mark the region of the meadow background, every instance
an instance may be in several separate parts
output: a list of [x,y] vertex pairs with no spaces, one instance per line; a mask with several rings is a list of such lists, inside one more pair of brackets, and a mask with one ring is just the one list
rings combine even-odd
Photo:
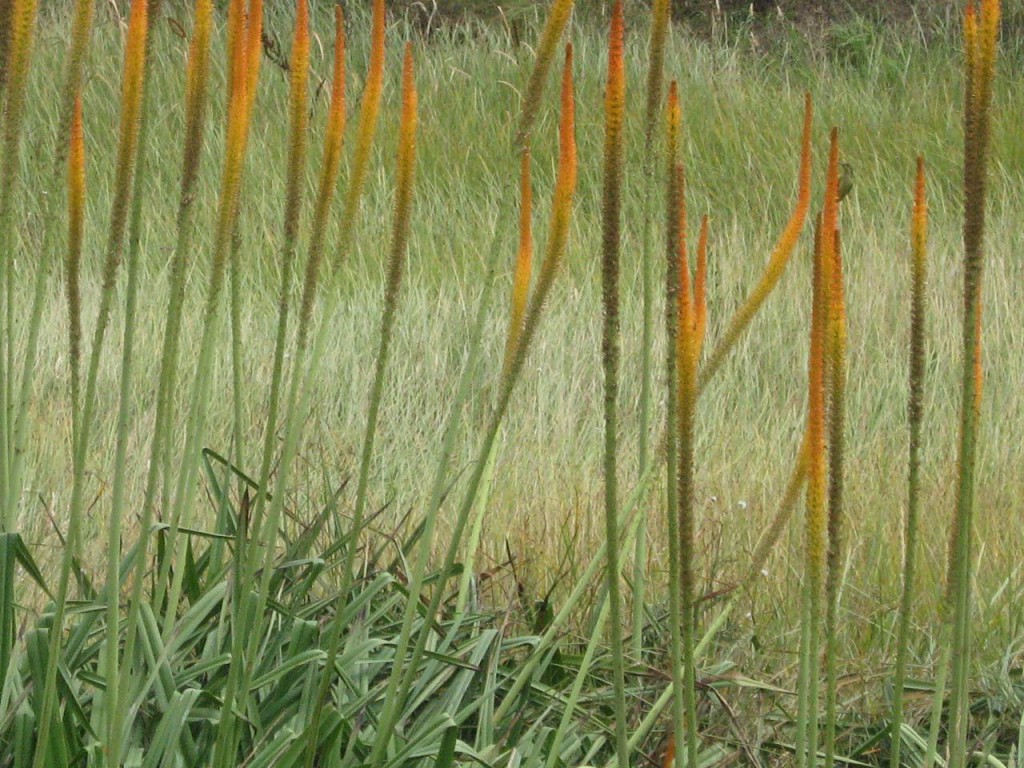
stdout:
[[[891,25],[855,15],[811,36],[802,27],[764,27],[741,12],[708,27],[672,28],[665,72],[680,81],[690,217],[710,213],[709,336],[711,346],[756,279],[795,201],[803,92],[814,94],[815,200],[820,200],[829,126],[837,125],[856,186],[841,208],[849,322],[847,486],[848,537],[840,622],[844,706],[871,711],[884,691],[872,681],[894,658],[906,474],[910,209],[915,155],[928,161],[930,274],[923,468],[923,536],[910,677],[929,676],[955,491],[962,305],[962,80],[956,16],[939,13]],[[489,16],[424,28],[414,9],[394,9],[389,22],[383,116],[353,253],[322,289],[342,296],[340,322],[332,331],[286,512],[298,526],[357,471],[384,281],[402,41],[414,40],[420,101],[418,166],[408,262],[371,478],[372,531],[401,539],[417,521],[462,361],[489,253],[508,253],[498,291],[509,290],[516,245],[508,214],[516,205],[510,128],[530,66],[542,9],[517,5],[514,25]],[[485,605],[525,607],[549,593],[556,606],[603,537],[599,253],[603,77],[607,65],[602,12],[584,5],[573,23],[580,177],[567,258],[502,430],[476,564]],[[1024,78],[1024,42],[1019,33],[1004,37],[994,99],[984,310],[985,391],[977,482],[975,648],[978,684],[1019,698],[1024,660],[1024,458],[1022,454],[1024,351]],[[696,458],[701,610],[708,616],[745,570],[751,550],[774,512],[803,435],[810,294],[810,227],[781,283],[699,403]],[[151,152],[140,279],[138,356],[128,498],[142,498],[179,177],[186,14],[170,0],[155,31],[150,85],[154,90],[150,143],[175,150]],[[245,415],[254,456],[263,425],[276,314],[285,158],[287,74],[264,60],[241,209],[245,282]],[[31,424],[23,534],[48,574],[57,568],[71,473],[65,303],[55,282],[44,317]],[[647,39],[646,17],[638,12],[627,17],[627,160],[623,255],[622,484],[635,484],[639,394],[642,105]],[[789,685],[795,670],[801,533],[794,525],[710,653],[767,682]],[[87,339],[94,311],[113,166],[124,23],[110,6],[100,9],[83,93],[89,192],[82,276]],[[57,120],[53,91],[68,20],[56,3],[45,5],[31,77],[22,172],[30,186]],[[101,549],[90,564],[89,542],[102,542],[116,423],[119,341],[114,334],[101,368],[96,430],[88,461],[92,507],[84,533],[86,566],[101,570]],[[497,302],[486,330],[479,388],[466,405],[467,428],[454,467],[470,465],[497,385],[507,324],[504,302]],[[197,202],[197,253],[209,252],[224,128],[216,118],[208,128]],[[550,83],[534,135],[534,182],[543,207],[554,178],[556,102]],[[205,446],[226,453],[231,438],[230,360],[226,346],[217,362]],[[182,366],[192,371],[207,262],[197,257],[190,267]],[[365,76],[368,15],[354,3],[349,9],[349,90],[354,105]],[[312,87],[330,75],[330,3],[313,6]],[[646,504],[651,527],[650,578],[662,586],[668,577],[663,505],[657,491]],[[310,188],[314,185],[327,92],[326,85],[311,102]],[[287,54],[292,19],[270,7],[266,32]],[[26,194],[14,216],[27,243],[38,200]],[[214,56],[213,115],[223,115],[223,57]],[[1006,3],[1007,30],[1019,29],[1022,4]],[[666,612],[656,589],[648,606],[656,628]],[[18,279],[28,285],[33,263],[17,263]],[[190,377],[184,377],[178,407],[188,404]],[[137,536],[137,520],[125,520],[125,540]],[[537,241],[544,240],[545,216],[537,214]],[[437,541],[447,542],[443,507]],[[352,504],[352,492],[341,495],[342,513]]]

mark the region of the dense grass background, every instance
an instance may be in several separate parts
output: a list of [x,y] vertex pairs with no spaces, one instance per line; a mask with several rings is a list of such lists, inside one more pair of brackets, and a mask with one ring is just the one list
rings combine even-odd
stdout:
[[[841,209],[848,285],[850,360],[847,504],[851,534],[840,624],[850,697],[893,656],[905,473],[909,223],[914,156],[923,151],[929,166],[930,240],[929,354],[924,455],[922,592],[912,666],[931,663],[948,525],[954,504],[961,298],[961,60],[951,33],[900,36],[870,26],[851,26],[839,47],[805,45],[798,36],[758,53],[742,26],[711,39],[673,30],[666,70],[680,82],[684,113],[689,209],[712,214],[709,346],[756,278],[795,199],[802,93],[810,89],[815,99],[816,199],[820,199],[827,127],[838,124],[845,158],[855,167],[856,187]],[[495,228],[516,203],[508,129],[532,59],[533,17],[526,11],[521,43],[500,25],[443,32],[416,43],[417,77],[421,100],[420,150],[409,265],[381,419],[371,507],[389,507],[374,525],[389,534],[422,504],[466,340],[487,253],[505,251],[510,283],[515,235]],[[566,272],[559,281],[501,439],[478,567],[483,571],[515,556],[517,577],[528,600],[571,582],[580,564],[601,539],[601,395],[598,257],[603,36],[597,27],[581,22],[571,31],[576,50],[580,184]],[[1022,668],[1024,575],[1021,571],[1024,406],[1018,394],[1024,363],[1023,279],[1024,81],[1007,75],[1024,60],[1009,42],[995,96],[985,307],[985,396],[978,481],[977,652],[983,676],[1007,681]],[[701,577],[706,591],[728,589],[741,572],[787,478],[803,428],[810,271],[808,231],[793,266],[699,405],[697,471]],[[390,29],[384,122],[353,256],[326,289],[343,294],[345,311],[330,344],[289,512],[301,521],[356,468],[381,299],[392,181],[384,161],[395,144],[400,42],[416,32],[397,16]],[[150,72],[157,106],[149,137],[155,146],[176,149],[151,154],[140,306],[140,353],[130,499],[141,497],[179,172],[185,39],[161,20]],[[265,60],[242,207],[246,274],[246,414],[252,440],[257,441],[268,389],[284,172],[286,75]],[[70,426],[64,302],[55,283],[44,323],[25,495],[33,500],[25,532],[40,560],[54,568],[68,495]],[[105,8],[94,40],[84,96],[90,196],[83,288],[87,322],[92,319],[111,176],[123,25]],[[627,488],[635,477],[639,375],[640,121],[647,27],[632,24],[627,41],[629,135],[624,256],[622,458]],[[775,663],[795,646],[798,532],[768,564],[764,581],[736,613],[719,653],[790,677],[794,668]],[[56,43],[66,35],[66,20],[53,8],[40,28],[23,160],[26,179],[48,164],[34,154],[52,143]],[[89,462],[95,500],[85,541],[99,541],[106,514],[116,405],[116,338],[101,371],[99,425]],[[499,308],[487,332],[483,391],[467,406],[471,426],[483,423],[500,366],[507,319]],[[223,123],[216,119],[208,133],[198,205],[200,233],[212,233]],[[554,177],[554,96],[549,92],[536,134],[534,175],[542,211]],[[207,446],[224,451],[230,442],[230,362],[225,348],[217,367]],[[361,93],[367,20],[352,9],[349,92]],[[653,539],[649,570],[662,583],[668,569],[661,503],[649,503]],[[315,15],[314,73],[327,76],[327,7]],[[199,303],[210,242],[197,242],[188,301]],[[185,371],[194,366],[198,312],[186,311]],[[485,595],[497,605],[515,596],[507,568]],[[290,19],[269,17],[270,35],[287,42]],[[22,239],[32,242],[33,211],[16,213]],[[460,454],[469,462],[478,432],[470,429]],[[326,92],[310,108],[322,118]],[[125,536],[134,539],[136,520],[126,520]],[[547,216],[536,215],[541,240]]]

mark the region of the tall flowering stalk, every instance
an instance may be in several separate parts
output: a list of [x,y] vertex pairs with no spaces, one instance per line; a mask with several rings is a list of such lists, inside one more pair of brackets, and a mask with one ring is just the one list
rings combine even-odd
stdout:
[[[643,308],[641,378],[638,457],[640,478],[644,478],[651,469],[651,444],[652,394],[654,379],[654,309],[655,297],[654,212],[656,192],[659,186],[656,149],[657,130],[660,123],[664,73],[665,44],[669,19],[669,0],[654,0],[651,5],[651,27],[648,48],[648,64],[644,118],[644,139],[643,162],[644,186],[641,258]],[[636,535],[633,575],[633,657],[639,659],[642,653],[648,549],[647,518],[641,514]]]
[[82,321],[81,316],[80,280],[80,264],[84,231],[85,200],[86,184],[84,135],[81,96],[75,102],[69,143],[68,168],[68,244],[66,266],[66,295],[68,307],[69,335],[69,352],[71,376],[72,426],[72,444],[76,441],[78,426],[77,416],[80,397]]
[[[53,663],[48,665],[38,743],[46,745],[54,714],[57,662],[60,653],[63,622],[68,597],[73,559],[77,558],[84,501],[85,479],[84,467],[95,405],[99,365],[111,313],[117,275],[121,262],[138,155],[148,31],[148,5],[146,0],[133,0],[124,57],[119,134],[111,215],[102,273],[102,284],[83,399],[80,405],[81,415],[73,448],[73,477],[68,529],[68,544],[64,553],[55,601],[55,612],[49,646],[49,657]],[[47,749],[38,749],[34,765],[40,768],[48,758]]]
[[[0,389],[0,446],[11,446],[14,354],[11,340],[13,336],[13,275],[12,271],[13,213],[15,194],[19,186],[18,158],[25,103],[25,92],[34,37],[34,26],[37,8],[37,0],[9,0],[7,27],[4,31],[3,89],[0,89],[0,125],[3,129],[0,147],[0,238],[0,298],[4,305],[0,308]],[[16,489],[13,476],[13,458],[6,449],[0,460],[0,501],[3,505],[0,515],[0,532],[13,532],[17,526]],[[9,650],[8,636],[13,632],[13,612],[10,617],[4,616],[0,646],[0,674],[6,673]],[[4,582],[13,583],[9,576]]]
[[[464,530],[475,503],[501,423],[508,409],[516,382],[526,360],[533,338],[539,327],[547,299],[565,257],[577,178],[577,154],[575,136],[575,103],[572,71],[573,57],[572,44],[567,44],[561,82],[558,161],[548,237],[534,291],[527,307],[520,341],[507,376],[501,379],[497,399],[452,531],[441,572],[451,574],[459,553]],[[540,659],[536,655],[527,660],[504,700],[495,711],[494,720],[499,721],[507,715]],[[403,701],[415,678],[415,668],[422,656],[430,633],[421,632],[408,666],[397,701]],[[439,474],[435,479],[430,508],[435,513],[439,507],[445,479]],[[436,616],[444,591],[435,590],[427,610],[427,616]],[[410,604],[411,611],[407,610],[406,618],[410,620],[416,608]],[[409,599],[414,601],[419,593],[413,593]],[[425,568],[425,559],[421,559],[420,569]]]
[[616,0],[613,7],[609,43],[609,56],[605,100],[604,177],[602,199],[602,296],[603,310],[602,355],[604,378],[604,501],[607,550],[607,577],[611,625],[614,681],[616,751],[619,768],[629,768],[629,755],[627,743],[625,687],[620,576],[617,464],[618,410],[617,405],[620,352],[619,284],[621,236],[621,192],[624,158],[623,126],[625,105],[624,28],[622,0]]
[[546,20],[537,49],[534,65],[524,93],[515,142],[515,149],[520,152],[528,150],[531,132],[541,101],[542,93],[561,38],[570,17],[573,6],[573,0],[554,0]]
[[797,726],[798,766],[814,765],[818,742],[819,640],[822,623],[822,594],[827,566],[828,492],[828,474],[826,450],[827,372],[829,365],[829,316],[838,203],[838,135],[833,128],[827,176],[824,211],[820,216],[815,240],[814,289],[808,374],[808,456],[807,475],[804,590]]
[[970,1],[965,15],[964,30],[965,43],[964,188],[965,207],[963,231],[964,249],[964,313],[962,350],[963,360],[959,461],[959,487],[957,507],[952,529],[947,594],[947,611],[952,624],[951,651],[952,657],[950,749],[950,767],[959,768],[965,764],[968,714],[971,594],[971,564],[975,470],[981,387],[981,303],[986,196],[986,182],[990,137],[990,112],[1001,6],[998,0],[983,0],[980,5]]
[[682,663],[685,675],[683,692],[685,721],[687,765],[697,765],[697,733],[695,679],[695,570],[694,566],[695,538],[694,499],[694,425],[697,394],[697,304],[690,272],[686,234],[687,230],[684,180],[681,163],[676,166],[679,170],[679,250],[678,255],[680,280],[676,306],[677,322],[676,348],[677,382],[676,415],[678,455],[677,493],[678,519],[677,523],[682,652]]
[[[833,176],[829,181],[828,190],[836,195],[826,200],[826,219],[831,218],[825,226],[826,232],[831,232],[832,242],[830,256],[827,333],[828,460],[828,509],[827,538],[828,542],[825,583],[826,705],[825,764],[831,767],[835,758],[835,736],[837,712],[837,694],[838,616],[843,534],[845,437],[845,406],[847,342],[845,295],[840,231],[838,227],[839,193],[838,133],[833,129],[829,171]],[[837,161],[834,165],[830,162],[833,153]]]
[[[387,273],[379,344],[375,360],[375,371],[370,394],[366,431],[364,436],[356,501],[356,518],[361,520],[365,510],[369,468],[372,458],[385,370],[397,311],[399,294],[406,261],[415,168],[418,94],[415,87],[413,58],[411,43],[406,43],[403,65],[401,110],[397,156],[396,187],[392,237]],[[368,762],[374,766],[380,761],[399,713],[396,700],[386,701],[381,726]],[[389,693],[394,694],[401,671],[393,671],[389,684]],[[350,554],[358,547],[354,538],[349,545]],[[400,647],[396,652],[396,663],[405,653]],[[324,673],[329,676],[333,673],[330,667]]]
[[370,56],[365,87],[361,102],[354,150],[346,195],[343,208],[339,239],[333,264],[336,268],[341,265],[350,251],[355,221],[358,213],[377,126],[383,89],[385,46],[385,0],[373,0]]
[[670,84],[667,104],[666,155],[667,195],[666,230],[666,274],[665,295],[667,407],[666,412],[666,510],[669,544],[669,611],[671,631],[670,655],[672,686],[672,738],[679,739],[685,728],[684,713],[685,706],[683,668],[681,561],[678,514],[679,506],[679,448],[678,444],[679,352],[680,321],[679,302],[682,292],[680,255],[685,249],[683,226],[685,211],[682,167],[678,161],[681,126],[681,112],[676,81]]
[[908,494],[905,524],[901,595],[891,730],[890,768],[899,768],[902,741],[901,732],[904,715],[904,690],[910,639],[910,623],[914,600],[914,582],[916,571],[920,486],[920,456],[925,370],[925,294],[927,282],[927,203],[925,181],[925,165],[923,156],[918,155],[911,229],[911,287],[909,388],[908,411],[909,432],[908,459]]

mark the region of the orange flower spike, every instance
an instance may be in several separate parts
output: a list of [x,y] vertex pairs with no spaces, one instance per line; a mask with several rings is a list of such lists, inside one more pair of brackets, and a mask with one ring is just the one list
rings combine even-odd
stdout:
[[915,280],[917,272],[923,272],[926,256],[927,222],[928,209],[926,200],[925,165],[923,156],[918,156],[913,214],[912,219],[912,245],[915,270]]
[[506,345],[503,375],[508,375],[520,337],[526,309],[532,269],[533,246],[532,233],[532,200],[530,150],[524,149],[521,161],[520,192],[519,242],[514,277],[511,319]]
[[123,147],[128,157],[134,157],[138,135],[141,111],[142,88],[148,28],[148,0],[133,0],[127,34],[121,102],[122,108],[122,134],[130,137]]
[[85,195],[85,154],[81,95],[75,101],[71,129],[68,162],[69,181],[68,186],[68,194],[70,241],[72,249],[77,250],[81,244],[84,217]]
[[187,116],[195,116],[199,110],[199,101],[206,88],[206,78],[208,70],[209,44],[212,22],[213,0],[197,0],[193,30],[186,67],[186,84],[185,99]]
[[67,272],[67,293],[70,321],[70,351],[72,362],[72,384],[73,408],[78,408],[79,370],[81,336],[80,273],[80,258],[83,239],[86,183],[85,168],[85,154],[81,95],[75,99],[69,142],[68,169],[68,201],[69,223]]
[[605,96],[605,105],[607,126],[606,143],[610,144],[621,135],[625,103],[624,40],[624,24],[622,0],[616,0],[613,10],[610,33],[609,48],[608,79]]
[[[679,276],[680,282],[677,297],[678,315],[677,358],[680,369],[680,388],[688,386],[688,378],[692,370],[689,365],[693,358],[694,343],[695,315],[693,292],[685,233],[686,222],[685,197],[685,175],[683,165],[679,162],[675,168],[679,198],[677,215],[679,220]],[[680,402],[685,402],[681,397]]]
[[[251,114],[255,100],[262,56],[263,8],[263,0],[250,0],[248,12],[246,33],[247,41],[247,112]],[[296,24],[307,29],[306,36],[306,57],[308,62],[308,11],[304,8],[307,0],[299,0],[296,14],[297,18]],[[302,24],[300,20],[304,14],[307,18],[306,24]],[[293,57],[295,56],[293,47]]]
[[340,154],[346,122],[345,67],[346,45],[342,5],[335,4],[335,38],[333,52],[333,69],[331,99],[325,142],[327,150],[326,162],[336,167]]
[[575,138],[575,113],[574,90],[572,71],[573,49],[571,43],[566,46],[560,99],[561,107],[559,126],[559,154],[548,239],[545,249],[545,256],[540,271],[538,286],[527,313],[534,317],[537,301],[542,302],[553,281],[565,252],[577,179],[577,154]]
[[706,333],[707,321],[707,253],[709,233],[709,215],[703,215],[697,245],[697,261],[694,288],[694,307],[695,311],[694,334],[694,363],[695,369],[700,357]]
[[[307,0],[298,0],[290,63],[290,97],[289,110],[291,123],[293,127],[292,135],[298,140],[305,136],[308,121],[307,90],[310,48],[309,19]],[[260,37],[253,38],[250,34],[250,41],[254,41],[256,47],[249,50],[249,56],[257,61],[260,57]],[[249,76],[259,68],[250,62],[249,69]],[[302,168],[290,168],[289,173],[302,174]],[[302,153],[295,152],[293,147],[292,156],[297,159],[302,157]],[[247,103],[250,110],[253,101],[250,94]],[[250,30],[254,26],[250,18]]]
[[229,101],[232,96],[237,76],[237,68],[239,59],[240,49],[244,47],[242,43],[246,38],[246,12],[244,0],[230,0],[227,13],[227,51],[229,87],[228,95]]
[[577,170],[577,150],[575,138],[575,114],[574,85],[572,72],[573,54],[573,47],[570,42],[566,47],[566,51],[561,93],[561,115],[559,129],[559,173],[556,179],[556,202],[566,207],[566,215],[576,186]]
[[397,189],[411,191],[415,159],[415,137],[417,125],[417,108],[418,98],[414,78],[414,68],[411,42],[407,42],[405,47],[402,82],[402,103],[399,130],[399,146],[397,162]]

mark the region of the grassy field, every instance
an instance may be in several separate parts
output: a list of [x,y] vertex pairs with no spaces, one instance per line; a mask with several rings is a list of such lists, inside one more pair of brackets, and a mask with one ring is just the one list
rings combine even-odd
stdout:
[[[671,30],[665,72],[680,83],[690,219],[710,214],[709,346],[755,282],[796,199],[803,93],[814,96],[814,200],[820,201],[829,127],[838,125],[844,158],[855,170],[855,187],[841,207],[849,324],[846,510],[849,538],[842,569],[840,692],[844,710],[871,719],[884,707],[885,691],[876,678],[893,664],[906,500],[910,223],[915,155],[923,152],[928,166],[930,269],[922,499],[923,532],[909,676],[931,679],[950,525],[955,505],[962,305],[962,63],[954,30],[920,39],[883,30],[853,40],[854,55],[832,55],[795,37],[767,52],[751,51],[741,27],[711,40]],[[368,489],[373,531],[405,536],[429,498],[432,469],[464,360],[489,255],[500,251],[499,295],[485,326],[479,378],[465,405],[466,437],[455,446],[452,499],[461,497],[499,381],[515,252],[516,160],[511,136],[540,21],[526,14],[528,34],[518,46],[499,25],[424,39],[397,17],[389,25],[381,128],[350,258],[322,286],[341,306],[331,328],[285,509],[296,527],[313,518],[336,487],[344,515],[351,511],[378,333],[393,194],[401,42],[412,36],[420,101],[417,170],[408,259]],[[566,260],[500,434],[474,569],[496,576],[482,582],[485,607],[526,606],[550,592],[557,607],[603,538],[600,214],[605,32],[590,19],[569,30],[575,49],[579,182]],[[1024,659],[1024,496],[1024,401],[1019,395],[1024,366],[1024,260],[1024,80],[1009,75],[1024,62],[1019,46],[1004,51],[995,85],[984,301],[984,394],[977,485],[974,641],[976,685],[1008,709],[992,716],[1011,722],[1021,708]],[[755,544],[772,516],[797,454],[805,424],[812,237],[808,226],[782,282],[700,401],[696,424],[696,495],[700,616],[707,622],[742,574]],[[139,279],[137,368],[131,389],[127,499],[141,499],[151,433],[184,128],[182,97],[187,40],[161,19],[152,42],[150,152]],[[244,454],[255,477],[273,355],[287,142],[287,73],[264,59],[242,195]],[[57,573],[72,474],[66,314],[61,280],[54,279],[44,308],[21,509],[22,532],[48,577]],[[641,16],[627,30],[627,158],[624,206],[620,481],[626,493],[636,485],[641,343],[642,119],[648,24]],[[707,666],[730,661],[735,672],[783,688],[794,685],[802,534],[795,524],[717,640]],[[113,179],[123,27],[105,7],[98,16],[83,93],[89,179],[82,291],[88,332],[99,297],[99,272]],[[21,171],[30,192],[16,201],[17,242],[31,253],[43,201],[34,192],[57,121],[54,89],[69,19],[44,11],[30,82]],[[224,140],[224,57],[214,55],[211,115],[196,194],[197,236],[186,295],[182,370],[196,366]],[[100,368],[95,432],[87,461],[86,568],[100,574],[115,442],[120,339],[113,333]],[[315,184],[330,79],[330,17],[322,7],[313,14],[310,194]],[[533,149],[537,240],[543,242],[556,161],[554,85],[549,85],[539,114]],[[204,446],[228,454],[233,427],[231,358],[226,344],[217,351]],[[648,499],[652,633],[661,644],[668,562],[662,490]],[[348,91],[355,106],[366,79],[368,17],[350,17]],[[775,708],[756,693],[729,692],[735,706],[754,721]],[[289,50],[290,18],[270,14],[266,28]],[[216,504],[201,502],[190,527],[211,528]],[[445,506],[438,521],[439,557],[455,514]],[[31,284],[31,257],[14,265],[18,281]],[[174,397],[186,409],[192,377],[186,375]],[[124,521],[125,541],[135,540],[139,520],[131,513]],[[727,718],[711,704],[705,716],[728,732]],[[572,632],[589,632],[591,616],[580,609]],[[658,208],[657,253],[662,264],[664,211]],[[15,297],[15,314],[28,313],[29,291]],[[658,325],[655,360],[663,359],[664,329]],[[191,29],[185,14],[172,5],[167,13]],[[113,328],[123,323],[123,304],[115,301]],[[26,588],[21,598],[36,608],[42,600]],[[655,424],[665,419],[659,396]]]

